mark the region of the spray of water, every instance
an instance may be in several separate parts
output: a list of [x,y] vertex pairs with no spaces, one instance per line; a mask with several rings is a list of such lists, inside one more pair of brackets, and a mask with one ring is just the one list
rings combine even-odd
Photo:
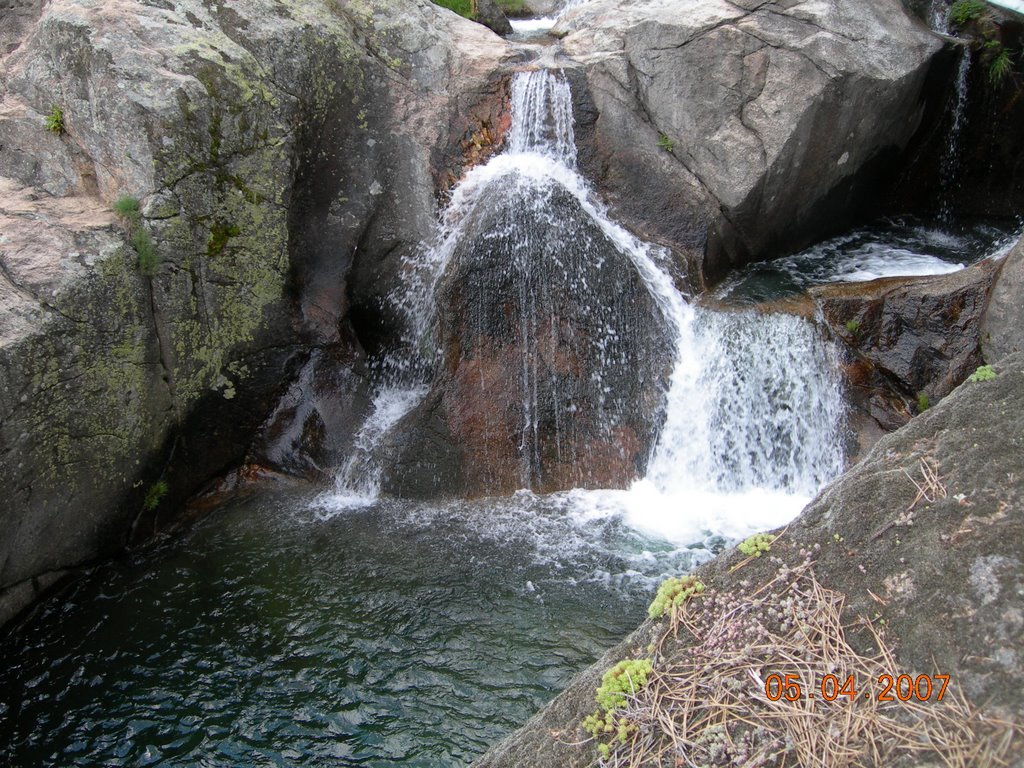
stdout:
[[[577,173],[570,90],[564,76],[544,70],[516,74],[512,89],[513,122],[505,152],[469,172],[454,191],[435,244],[422,252],[411,268],[402,304],[416,333],[427,339],[434,322],[434,293],[476,207],[488,204],[488,193],[499,180],[512,183],[543,211],[546,195],[556,188],[566,191],[635,268],[675,337],[675,366],[667,387],[664,423],[649,462],[648,473],[628,490],[555,493],[550,502],[582,517],[617,513],[633,526],[676,541],[692,541],[708,530],[733,535],[787,522],[820,485],[841,472],[840,432],[843,408],[834,350],[822,341],[812,324],[793,316],[711,312],[688,305],[659,263],[665,256],[615,223],[586,181]],[[386,390],[359,438],[359,454],[343,471],[344,485],[363,499],[373,499],[374,487],[357,484],[368,472],[362,461],[400,415],[418,402],[425,390],[422,383],[401,393]],[[523,376],[530,376],[526,360]]]

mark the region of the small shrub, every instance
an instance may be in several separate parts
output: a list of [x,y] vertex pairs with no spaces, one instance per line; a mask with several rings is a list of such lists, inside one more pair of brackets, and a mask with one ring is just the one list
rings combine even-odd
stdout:
[[848,332],[853,335],[857,335],[860,331],[861,325],[859,321],[855,319],[851,319],[845,322],[845,326]]
[[759,557],[764,553],[769,551],[772,544],[777,538],[774,534],[761,533],[750,536],[738,545],[739,551],[749,557]]
[[991,365],[982,365],[966,380],[970,382],[981,382],[993,380],[997,377],[997,373]]
[[53,105],[50,112],[45,118],[45,126],[47,130],[59,136],[66,132],[64,120],[64,114],[61,106]]
[[146,493],[143,503],[143,508],[147,511],[153,512],[159,505],[169,490],[168,483],[164,480],[158,480],[150,486]]
[[979,18],[987,12],[987,4],[981,0],[957,0],[950,6],[948,19],[956,26],[963,26]]
[[930,408],[930,400],[927,394],[922,392],[917,395],[917,407],[918,413],[922,413]]
[[665,580],[659,587],[656,597],[650,605],[648,611],[650,618],[655,619],[662,617],[673,609],[682,606],[691,596],[702,593],[706,586],[695,577],[687,575],[680,577],[671,577]]
[[139,227],[132,235],[132,244],[138,256],[138,266],[141,272],[147,276],[153,276],[159,263],[159,256],[155,246],[149,233],[146,229]]
[[656,145],[661,149],[669,153],[673,153],[674,149],[674,140],[670,138],[665,132],[659,132],[659,137]]
[[113,209],[117,215],[130,224],[134,226],[139,224],[141,220],[140,204],[138,199],[127,195],[123,195],[113,204]]
[[140,203],[138,199],[124,194],[113,204],[113,209],[125,224],[133,247],[137,255],[137,262],[140,272],[147,276],[153,276],[160,260],[156,247],[149,232],[143,227]]

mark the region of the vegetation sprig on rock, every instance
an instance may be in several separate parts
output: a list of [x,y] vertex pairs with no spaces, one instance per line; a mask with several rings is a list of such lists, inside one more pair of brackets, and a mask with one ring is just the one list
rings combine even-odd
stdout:
[[648,609],[648,615],[653,619],[659,618],[681,606],[691,597],[704,591],[705,585],[694,576],[686,575],[679,577],[671,577],[662,582],[654,599]]
[[159,264],[159,255],[151,236],[143,225],[139,200],[133,196],[123,195],[113,204],[113,209],[125,224],[133,247],[137,255],[137,261],[140,272],[145,275],[152,276]]

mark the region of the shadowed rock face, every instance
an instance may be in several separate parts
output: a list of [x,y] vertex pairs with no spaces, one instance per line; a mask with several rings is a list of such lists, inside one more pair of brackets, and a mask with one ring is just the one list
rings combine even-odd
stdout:
[[[354,265],[385,274],[434,226],[435,184],[465,132],[479,129],[477,104],[492,98],[508,48],[488,30],[427,4],[366,1],[285,3],[251,0],[226,4],[51,0],[0,6],[0,411],[0,625],[66,570],[104,558],[172,523],[185,498],[242,460],[267,413],[316,348],[323,381],[298,379],[252,456],[297,473],[316,473],[365,408],[359,372],[363,351],[348,308],[373,303],[371,280],[358,291],[346,280]],[[159,260],[145,275],[112,206],[120,194],[136,197]],[[63,132],[47,131],[44,121],[55,105],[63,111]],[[169,489],[159,503],[146,504],[146,495],[161,480]],[[305,434],[310,445],[303,456],[288,453]]]
[[[414,435],[446,434],[458,449],[444,454],[459,467],[415,472],[420,479],[461,477],[461,488],[425,487],[409,481],[410,456],[428,456],[423,438],[397,439],[398,463],[386,485],[405,494],[456,492],[472,494],[504,493],[524,487],[545,491],[575,487],[622,487],[643,472],[662,412],[662,385],[672,361],[672,339],[660,312],[628,256],[614,245],[568,191],[556,185],[541,189],[508,176],[492,185],[448,263],[438,291],[439,343],[444,359],[433,385],[433,394],[399,431]],[[423,424],[429,421],[444,428],[429,430]]]
[[983,354],[986,362],[992,363],[1009,354],[1024,351],[1024,341],[1022,331],[1024,327],[1024,240],[1020,240],[1000,265],[983,320],[980,332]]
[[904,424],[917,408],[917,397],[923,393],[933,404],[948,394],[981,364],[981,325],[998,265],[986,260],[972,267],[947,275],[921,278],[876,280],[869,283],[828,286],[812,289],[811,294],[822,317],[855,355],[847,370],[854,406],[871,416],[886,431]]

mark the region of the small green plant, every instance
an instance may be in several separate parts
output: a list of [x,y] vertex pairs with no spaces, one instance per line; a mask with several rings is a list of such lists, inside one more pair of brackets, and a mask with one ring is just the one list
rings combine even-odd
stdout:
[[950,7],[948,15],[949,21],[958,26],[963,26],[979,18],[987,12],[987,4],[981,0],[957,0]]
[[127,195],[123,195],[113,204],[113,209],[117,215],[132,225],[138,225],[141,221],[141,217],[140,204],[138,199]]
[[855,319],[851,319],[845,322],[845,326],[848,332],[853,335],[857,335],[860,331],[861,325],[859,321]]
[[45,126],[47,130],[59,136],[64,134],[66,131],[64,120],[64,114],[62,108],[56,105],[52,105],[50,112],[45,118]]
[[475,20],[476,16],[474,9],[474,3],[470,0],[432,0],[435,4],[453,11],[462,16],[469,19]]
[[659,131],[659,137],[656,145],[661,149],[669,153],[673,153],[675,142],[666,133]]
[[739,551],[749,557],[759,557],[764,553],[769,551],[773,542],[778,538],[774,534],[761,533],[750,536],[738,545]]
[[158,252],[150,234],[143,226],[140,204],[138,199],[124,194],[113,204],[113,209],[125,224],[133,247],[137,255],[137,261],[140,272],[147,276],[153,276],[160,261]]
[[628,697],[634,695],[645,686],[653,669],[651,659],[631,659],[621,661],[604,674],[601,685],[596,689],[596,699],[599,709],[582,720],[582,727],[596,739],[609,736],[612,743],[598,743],[598,749],[603,758],[608,759],[615,741],[623,745],[628,739],[630,734],[637,730],[636,726],[617,711],[625,707]]
[[930,400],[927,394],[922,392],[917,395],[917,409],[918,413],[922,413],[931,407]]
[[966,380],[970,382],[981,382],[993,380],[997,377],[997,373],[991,365],[982,365]]
[[161,479],[152,484],[148,489],[144,498],[143,507],[146,511],[152,512],[158,507],[163,499],[169,491],[169,487],[166,481]]
[[1012,62],[1010,52],[997,41],[991,41],[985,45],[993,54],[987,66],[987,78],[990,86],[994,88],[1002,84],[1012,71]]
[[648,611],[650,618],[655,619],[660,618],[675,608],[682,606],[691,596],[702,593],[705,589],[705,585],[693,576],[687,575],[680,577],[671,577],[665,580],[659,587],[656,597],[650,605]]

